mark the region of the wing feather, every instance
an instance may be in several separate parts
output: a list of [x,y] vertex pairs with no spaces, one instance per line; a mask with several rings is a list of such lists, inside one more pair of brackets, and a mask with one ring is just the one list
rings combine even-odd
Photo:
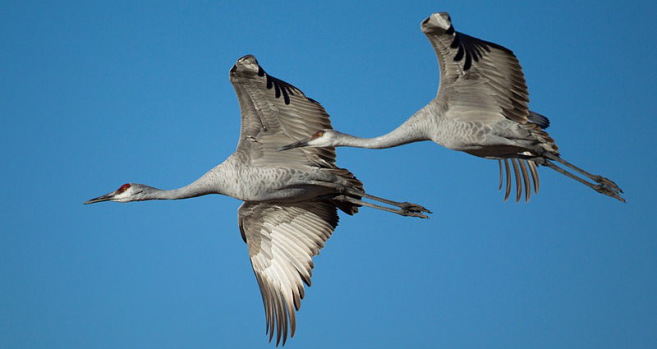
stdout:
[[317,255],[338,224],[337,207],[329,201],[315,201],[284,204],[278,203],[257,203],[245,202],[238,211],[240,231],[247,244],[252,265],[261,293],[264,305],[267,328],[271,340],[276,332],[276,344],[285,343],[288,333],[293,337],[296,326],[295,309],[299,310],[304,294],[304,283],[309,286],[313,268],[312,257]]
[[525,192],[525,200],[528,202],[530,198],[531,194],[531,185],[527,169],[527,160],[523,159],[519,159],[519,163],[523,177],[524,188]]
[[[294,163],[303,164],[311,163],[323,165],[329,167],[334,164],[336,156],[334,148],[304,148],[283,152],[276,151],[279,147],[310,136],[319,129],[332,129],[328,113],[315,99],[307,98],[304,93],[296,87],[266,73],[253,56],[248,55],[239,59],[230,72],[230,79],[237,94],[241,111],[242,121],[237,151],[250,151],[252,161],[276,163],[294,158]],[[252,151],[252,147],[258,147],[257,151]]]
[[[512,51],[500,45],[483,40],[455,31],[447,14],[438,14],[444,16],[438,21],[443,21],[442,25],[450,25],[447,29],[432,27],[431,20],[436,20],[432,17],[423,24],[423,30],[434,48],[439,62],[441,78],[440,86],[436,100],[450,105],[446,117],[465,119],[469,121],[501,119],[505,118],[523,124],[528,122],[529,111],[528,106],[529,97],[525,78],[518,60]],[[464,109],[471,112],[463,113]]]
[[537,170],[536,166],[537,166],[534,161],[528,160],[527,163],[528,163],[531,174],[534,184],[534,193],[538,193],[540,186],[539,176]]

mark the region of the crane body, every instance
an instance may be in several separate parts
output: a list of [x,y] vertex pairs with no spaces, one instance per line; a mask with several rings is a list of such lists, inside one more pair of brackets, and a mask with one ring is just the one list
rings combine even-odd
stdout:
[[381,136],[369,138],[357,137],[331,129],[320,130],[311,136],[283,146],[278,150],[287,150],[302,147],[333,147],[344,146],[377,149],[393,147],[419,141],[432,141],[449,149],[465,152],[479,157],[498,160],[500,173],[500,190],[506,177],[505,201],[509,196],[514,175],[516,187],[516,201],[519,201],[524,190],[526,201],[530,199],[532,182],[536,194],[540,186],[537,166],[546,166],[603,194],[625,202],[621,196],[622,190],[611,180],[585,171],[561,158],[558,147],[545,130],[550,124],[548,118],[528,109],[529,95],[522,68],[512,51],[502,46],[455,31],[448,13],[435,13],[421,23],[421,28],[436,52],[440,69],[440,85],[436,98],[391,132]]
[[[304,284],[310,286],[313,265],[312,258],[317,255],[338,224],[338,209],[350,215],[357,213],[360,206],[366,206],[405,216],[425,218],[430,211],[420,205],[381,198],[366,193],[361,182],[349,170],[335,166],[335,149],[296,149],[289,152],[277,152],[278,148],[294,140],[306,137],[316,128],[330,128],[329,116],[318,102],[305,96],[299,89],[266,73],[251,54],[238,59],[229,74],[240,104],[242,120],[238,146],[235,152],[220,164],[189,185],[174,190],[163,190],[139,183],[126,183],[114,191],[84,202],[90,204],[107,201],[124,202],[152,200],[170,200],[190,198],[210,194],[225,195],[244,201],[238,211],[238,225],[242,238],[247,244],[255,276],[261,290],[270,342],[276,333],[276,345],[294,335],[296,327],[296,312],[305,293]],[[371,203],[365,199],[376,201],[383,204]]]

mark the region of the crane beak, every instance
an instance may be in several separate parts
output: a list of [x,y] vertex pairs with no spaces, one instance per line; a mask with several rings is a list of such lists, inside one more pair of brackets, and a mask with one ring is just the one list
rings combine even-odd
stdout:
[[116,194],[116,192],[112,192],[89,200],[83,203],[86,204],[84,205],[100,202],[109,201],[113,199]]
[[304,139],[278,148],[278,151],[283,151],[295,148],[303,147],[307,146],[310,139]]

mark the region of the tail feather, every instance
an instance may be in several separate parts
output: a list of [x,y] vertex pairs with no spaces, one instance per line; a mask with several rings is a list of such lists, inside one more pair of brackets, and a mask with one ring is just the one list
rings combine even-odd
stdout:
[[550,126],[550,122],[548,118],[543,115],[542,115],[530,110],[529,113],[528,118],[530,122],[539,126],[540,128],[545,129],[549,127]]
[[[335,171],[337,175],[346,180],[347,180],[349,188],[357,192],[364,192],[364,187],[362,182],[356,178],[354,174],[349,171],[349,170],[341,168],[336,168],[332,170]],[[352,215],[358,212],[358,207],[362,206],[356,203],[344,200],[342,196],[336,196],[332,201],[339,209],[347,214]],[[358,200],[363,199],[359,196],[355,196]]]

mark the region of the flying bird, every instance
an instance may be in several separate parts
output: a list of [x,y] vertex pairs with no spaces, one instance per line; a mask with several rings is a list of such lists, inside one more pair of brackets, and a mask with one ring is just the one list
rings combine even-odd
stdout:
[[[228,75],[238,97],[241,113],[241,128],[236,151],[223,162],[189,185],[173,190],[163,190],[137,183],[124,184],[111,193],[89,200],[85,204],[107,201],[125,202],[151,200],[185,199],[210,194],[222,194],[244,201],[238,211],[238,224],[242,239],[246,242],[253,269],[262,295],[266,318],[266,330],[271,341],[276,331],[276,344],[285,343],[288,335],[293,336],[296,328],[295,309],[299,310],[304,293],[304,283],[310,287],[313,264],[312,257],[317,255],[338,224],[337,208],[350,215],[355,214],[360,206],[367,206],[407,216],[426,218],[427,208],[407,202],[397,202],[366,194],[362,183],[349,170],[335,166],[336,157],[334,148],[298,149],[288,152],[277,152],[278,148],[295,140],[308,136],[317,129],[331,129],[329,115],[320,104],[292,85],[267,74],[251,54],[238,59]],[[363,201],[363,199],[378,201],[395,208]]]
[[[378,137],[368,138],[356,137],[330,129],[320,130],[309,137],[287,145],[278,150],[284,150],[301,147],[333,147],[342,146],[378,149],[393,147],[414,142],[430,140],[450,149],[461,151],[483,158],[498,160],[500,176],[500,191],[506,176],[505,201],[510,196],[513,176],[515,175],[516,201],[520,200],[524,188],[526,202],[531,196],[531,181],[537,194],[540,186],[537,165],[546,166],[579,182],[601,193],[625,202],[621,196],[622,190],[611,180],[585,171],[561,158],[556,144],[545,130],[549,125],[549,119],[528,109],[528,91],[521,66],[512,51],[497,44],[486,41],[455,31],[448,13],[435,13],[421,23],[421,28],[436,52],[440,69],[440,85],[436,98],[391,132]],[[571,170],[561,168],[555,162]],[[511,173],[509,161],[514,169]]]

